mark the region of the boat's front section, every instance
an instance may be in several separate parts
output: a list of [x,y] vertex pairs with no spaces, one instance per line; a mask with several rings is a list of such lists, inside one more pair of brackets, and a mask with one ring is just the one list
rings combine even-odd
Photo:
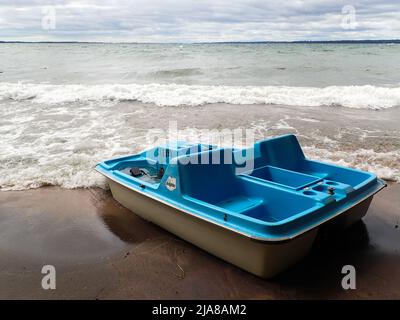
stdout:
[[95,168],[107,177],[114,197],[120,203],[142,217],[155,223],[182,238],[219,257],[257,275],[268,278],[284,270],[306,255],[313,243],[320,228],[334,221],[342,220],[344,226],[358,220],[364,215],[372,198],[385,184],[374,175],[369,173],[306,159],[295,136],[289,135],[257,142],[252,148],[243,150],[221,149],[210,145],[179,143],[150,149],[136,155],[105,161]]

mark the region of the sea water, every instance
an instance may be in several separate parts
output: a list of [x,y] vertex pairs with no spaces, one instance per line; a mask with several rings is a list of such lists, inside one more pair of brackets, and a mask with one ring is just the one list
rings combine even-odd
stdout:
[[191,128],[182,138],[195,142],[200,131],[206,129],[216,130],[241,128],[254,130],[257,139],[293,132],[298,136],[307,156],[374,172],[383,178],[400,182],[400,44],[286,44],[282,43],[202,44],[159,44],[3,43],[0,47],[0,190],[18,190],[49,185],[58,185],[66,188],[104,186],[104,179],[93,170],[93,166],[104,159],[136,152],[148,146],[146,135],[151,128],[167,128],[170,120],[176,121],[180,129]]

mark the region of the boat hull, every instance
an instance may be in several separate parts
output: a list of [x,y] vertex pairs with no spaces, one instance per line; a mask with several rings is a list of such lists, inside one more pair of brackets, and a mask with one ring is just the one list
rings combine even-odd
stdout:
[[[277,242],[264,242],[256,240],[250,238],[209,222],[187,214],[168,205],[151,198],[141,193],[126,187],[108,178],[109,184],[113,197],[122,205],[146,220],[154,223],[181,238],[220,258],[262,278],[270,278],[285,270],[303,258],[309,252],[318,233],[317,227],[301,235],[289,240]],[[342,228],[346,227],[362,218],[368,209],[372,196],[332,220],[329,225]]]
[[373,194],[356,205],[349,209],[330,221],[327,222],[326,225],[322,225],[322,227],[326,228],[328,231],[333,232],[345,229],[357,222],[361,220],[366,214],[373,199]]
[[[317,237],[325,234],[325,230],[336,232],[360,220],[366,213],[374,195],[385,187],[385,183],[372,173],[307,159],[295,135],[286,135],[256,142],[252,148],[244,149],[220,148],[210,145],[182,142],[154,147],[140,153],[103,161],[95,168],[108,179],[114,198],[138,215],[205,250],[258,276],[269,278],[290,267],[307,254]],[[139,177],[134,172],[142,173]]]

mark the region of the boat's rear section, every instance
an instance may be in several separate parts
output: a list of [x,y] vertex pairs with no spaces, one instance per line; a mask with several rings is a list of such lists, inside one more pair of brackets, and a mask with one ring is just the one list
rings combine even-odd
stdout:
[[374,194],[387,185],[371,173],[317,161],[306,159],[295,135],[286,135],[281,137],[258,142],[255,145],[256,160],[258,168],[252,172],[251,176],[269,180],[271,182],[296,191],[315,199],[325,204],[326,211],[332,207],[338,211],[330,222],[328,226],[344,228],[359,220],[366,214]]
[[120,203],[142,217],[155,223],[182,238],[221,258],[261,277],[271,277],[284,270],[306,255],[312,245],[321,226],[332,225],[346,226],[360,219],[366,212],[374,194],[384,187],[384,183],[369,173],[306,159],[295,136],[289,135],[257,142],[252,149],[239,150],[219,149],[208,145],[180,143],[173,146],[162,146],[148,150],[137,155],[105,161],[97,166],[97,170],[107,177],[114,197]]

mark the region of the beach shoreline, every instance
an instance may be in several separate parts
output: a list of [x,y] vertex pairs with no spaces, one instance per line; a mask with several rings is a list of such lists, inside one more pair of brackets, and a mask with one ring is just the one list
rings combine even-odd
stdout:
[[[70,300],[151,299],[162,308],[159,299],[215,300],[336,299],[400,299],[400,38],[400,15],[396,1],[344,3],[329,1],[294,1],[280,5],[273,1],[187,1],[183,2],[52,1],[48,2],[27,0],[1,5],[0,53],[0,300]],[[334,221],[348,223],[364,214],[368,205],[372,203],[362,220],[339,232]],[[271,273],[277,267],[292,266],[272,279],[265,280],[254,275]],[[355,289],[345,290],[344,281],[355,267]],[[111,192],[122,203],[167,229],[147,221],[116,202]],[[309,253],[294,266],[290,265],[308,249],[315,238]],[[172,231],[206,249],[199,248],[165,230]],[[259,245],[252,240],[268,241],[268,245]],[[55,288],[46,288],[46,278],[50,282]],[[218,305],[212,314],[222,314]]]
[[[2,44],[0,55],[0,134],[2,138],[0,155],[0,298],[16,299],[27,298],[103,299],[120,298],[212,299],[345,298],[400,298],[400,238],[399,234],[400,182],[400,102],[398,45],[374,44],[337,45],[333,44],[203,44],[199,45],[157,44],[92,44],[38,44]],[[307,158],[370,172],[392,183],[376,196],[368,213],[362,222],[332,239],[324,239],[305,260],[273,280],[262,280],[218,259],[146,221],[120,206],[106,189],[106,179],[93,168],[106,159],[137,153],[165,142],[151,139],[153,132],[161,132],[162,138],[227,147],[250,147],[257,141],[287,134],[296,135]],[[341,267],[353,264],[357,271],[357,291],[344,291],[341,286]],[[45,291],[41,287],[43,265],[54,265],[57,271],[57,290]]]
[[[27,189],[50,185],[60,186],[66,188],[105,187],[105,179],[93,169],[96,164],[107,159],[139,152],[152,146],[161,144],[165,141],[154,141],[154,133],[166,139],[176,139],[193,143],[203,142],[223,146],[251,146],[256,141],[286,134],[295,134],[299,140],[306,157],[375,173],[379,178],[400,183],[400,132],[398,124],[400,117],[400,106],[378,111],[373,110],[323,106],[317,107],[294,107],[282,105],[247,105],[213,104],[194,107],[162,107],[130,101],[124,101],[111,106],[94,104],[56,105],[44,111],[28,101],[22,112],[15,112],[11,105],[7,107],[16,124],[1,126],[5,147],[0,150],[0,191]],[[173,134],[177,131],[177,137]]]
[[[117,203],[108,191],[97,188],[68,190],[57,187],[46,187],[21,191],[0,192],[0,253],[2,258],[0,265],[0,299],[114,299],[278,299],[313,298],[339,299],[400,298],[400,184],[390,183],[388,187],[376,195],[366,217],[359,223],[333,238],[320,242],[304,260],[289,270],[269,281],[260,279],[201,250],[137,216]],[[54,265],[57,271],[57,290],[42,290],[41,285],[41,267],[48,264]],[[354,265],[357,272],[357,290],[343,290],[341,286],[341,267],[348,264]]]

